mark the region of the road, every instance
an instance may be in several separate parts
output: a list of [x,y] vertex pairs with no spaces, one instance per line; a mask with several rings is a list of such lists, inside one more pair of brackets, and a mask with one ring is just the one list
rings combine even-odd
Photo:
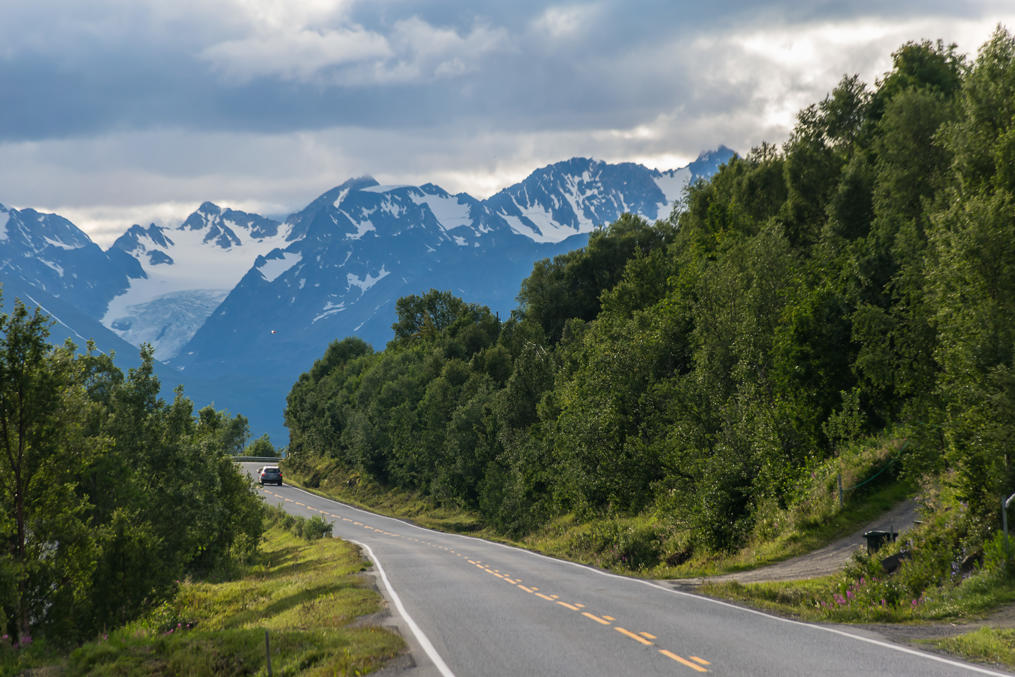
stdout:
[[[473,537],[437,532],[358,509],[286,485],[261,487],[265,500],[302,516],[321,516],[333,524],[335,536],[361,544],[372,559],[393,612],[402,615],[418,669],[413,675],[471,676],[622,675],[650,676],[715,675],[869,675],[934,677],[948,675],[1009,674],[897,645],[848,627],[799,623],[637,579],[620,576]],[[244,469],[253,476],[258,464],[243,463]]]

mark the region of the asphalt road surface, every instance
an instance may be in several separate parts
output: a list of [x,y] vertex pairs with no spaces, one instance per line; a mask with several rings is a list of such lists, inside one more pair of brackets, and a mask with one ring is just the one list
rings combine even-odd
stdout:
[[[948,675],[1011,674],[900,646],[847,626],[803,624],[676,590],[471,537],[441,533],[368,512],[285,485],[261,487],[265,500],[303,516],[320,516],[334,524],[335,536],[360,544],[372,560],[393,614],[400,615],[417,667],[412,675],[477,676],[683,676],[699,674],[768,676],[869,675],[934,677]],[[244,469],[253,476],[259,464],[243,463]]]

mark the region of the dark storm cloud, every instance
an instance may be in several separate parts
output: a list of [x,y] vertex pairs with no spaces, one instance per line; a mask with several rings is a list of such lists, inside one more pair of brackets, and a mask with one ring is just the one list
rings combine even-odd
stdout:
[[[666,56],[645,46],[678,46],[706,32],[756,26],[828,21],[866,15],[890,20],[920,14],[973,15],[982,4],[946,2],[873,3],[867,2],[742,2],[692,3],[650,0],[563,4],[555,9],[542,2],[361,2],[269,30],[260,37],[257,15],[245,22],[237,17],[241,3],[197,3],[168,14],[158,3],[107,1],[85,3],[51,0],[33,3],[5,3],[0,12],[0,91],[7,93],[0,109],[0,140],[57,138],[109,131],[168,127],[198,130],[240,130],[272,132],[340,126],[425,127],[450,119],[481,120],[488,126],[527,129],[630,124],[650,111],[694,104],[692,75],[678,63],[658,62]],[[447,40],[446,53],[426,53],[440,40]],[[295,54],[291,68],[275,64],[287,54]],[[715,105],[707,92],[698,105]],[[350,53],[333,54],[346,42]],[[630,55],[645,52],[643,63]],[[301,48],[310,56],[301,65]]]
[[0,201],[8,205],[41,207],[64,213],[107,244],[133,222],[182,218],[204,200],[271,213],[293,210],[349,177],[369,173],[386,183],[436,182],[448,189],[486,196],[548,163],[578,155],[675,169],[720,142],[743,152],[764,140],[780,144],[788,135],[797,110],[823,97],[844,74],[860,73],[870,83],[890,68],[890,53],[906,40],[943,38],[973,55],[999,21],[1015,27],[1015,9],[1009,0],[866,2],[611,0],[585,1],[363,0],[0,0]]

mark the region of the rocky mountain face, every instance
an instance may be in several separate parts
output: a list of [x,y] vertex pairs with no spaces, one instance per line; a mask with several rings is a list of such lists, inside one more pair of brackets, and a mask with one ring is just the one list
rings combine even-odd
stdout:
[[35,295],[60,311],[51,313],[77,336],[101,336],[100,347],[108,345],[122,355],[124,347],[152,343],[170,381],[183,380],[192,398],[249,417],[255,433],[269,432],[277,444],[286,442],[281,413],[289,388],[333,340],[356,334],[379,349],[390,339],[396,299],[433,288],[449,290],[469,302],[486,305],[505,318],[514,307],[519,286],[534,262],[584,245],[591,230],[632,211],[651,220],[668,216],[688,183],[709,176],[734,154],[723,146],[684,168],[663,172],[632,163],[610,164],[581,157],[550,165],[483,201],[463,193],[453,195],[436,185],[384,186],[369,177],[354,178],[327,192],[281,222],[205,202],[177,228],[133,225],[105,253],[71,222],[56,215],[0,207],[0,272],[7,296],[15,289],[22,295]]

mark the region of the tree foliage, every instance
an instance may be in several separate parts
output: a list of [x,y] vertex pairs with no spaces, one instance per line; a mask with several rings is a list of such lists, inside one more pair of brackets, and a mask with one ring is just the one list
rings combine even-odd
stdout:
[[231,418],[208,407],[194,417],[192,404],[179,393],[169,405],[159,398],[150,347],[142,349],[142,363],[125,378],[107,355],[78,351],[72,343],[53,348],[47,343],[49,319],[37,310],[32,313],[19,301],[10,315],[0,315],[0,538],[0,623],[16,643],[27,643],[34,634],[69,643],[122,623],[167,597],[185,575],[206,573],[224,565],[233,554],[251,552],[261,536],[261,506],[250,485],[227,456],[244,445],[248,425],[242,416]]
[[940,42],[906,43],[893,56],[892,69],[872,86],[848,75],[821,101],[800,112],[795,130],[782,148],[765,144],[723,166],[711,180],[692,184],[670,221],[651,224],[629,214],[593,233],[586,248],[537,263],[520,288],[518,310],[504,323],[444,291],[399,300],[395,339],[379,354],[352,339],[334,345],[293,388],[286,413],[293,463],[323,455],[375,480],[477,510],[506,533],[525,533],[557,515],[637,514],[648,510],[690,530],[695,548],[737,548],[753,529],[760,505],[790,505],[810,468],[861,436],[897,428],[910,431],[909,470],[917,473],[951,470],[983,534],[996,523],[997,498],[1015,489],[1010,452],[1015,436],[1015,96],[1015,39],[1000,28],[972,64]]

